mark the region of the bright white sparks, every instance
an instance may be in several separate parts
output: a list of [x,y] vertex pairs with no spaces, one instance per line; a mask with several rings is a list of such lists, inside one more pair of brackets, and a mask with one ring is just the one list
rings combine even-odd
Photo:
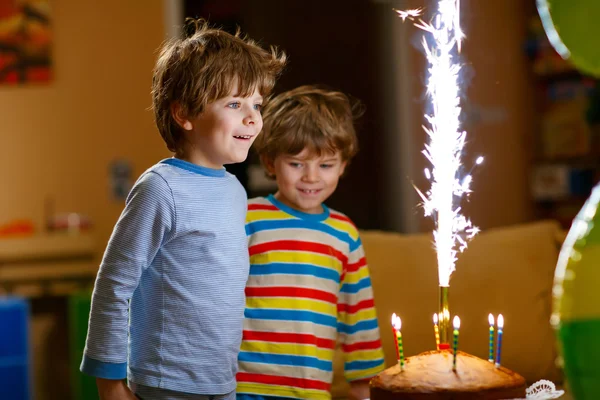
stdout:
[[406,19],[413,20],[417,17],[421,15],[423,9],[421,8],[417,8],[419,9],[405,10],[401,10],[393,9],[404,22]]
[[[460,65],[455,59],[465,36],[460,27],[460,0],[438,0],[438,11],[430,24],[420,20],[414,24],[431,35],[429,42],[426,37],[423,42],[428,64],[428,73],[427,93],[432,103],[432,113],[425,116],[427,123],[424,129],[430,139],[423,153],[431,164],[431,169],[426,169],[425,175],[431,183],[431,189],[425,194],[417,189],[423,201],[425,215],[433,217],[436,223],[434,238],[438,262],[439,282],[440,286],[449,286],[450,276],[454,270],[458,252],[464,251],[467,247],[467,241],[480,231],[468,219],[461,214],[460,201],[463,195],[470,193],[471,174],[461,179],[459,172],[461,165],[461,156],[466,138],[466,132],[460,129],[459,119],[461,111],[459,93],[459,79]],[[484,160],[480,156],[477,165]],[[402,17],[401,13],[395,10]]]

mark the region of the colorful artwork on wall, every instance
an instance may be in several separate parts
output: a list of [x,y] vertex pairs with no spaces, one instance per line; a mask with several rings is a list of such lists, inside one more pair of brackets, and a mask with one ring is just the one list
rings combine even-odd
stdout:
[[52,76],[52,65],[51,48],[52,38],[49,0],[0,0],[0,84],[15,84],[48,82]]

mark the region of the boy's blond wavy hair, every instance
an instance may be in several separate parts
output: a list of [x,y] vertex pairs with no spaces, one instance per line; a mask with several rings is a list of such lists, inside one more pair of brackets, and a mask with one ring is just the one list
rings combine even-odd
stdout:
[[[362,113],[361,103],[350,98],[342,92],[330,90],[314,85],[305,85],[278,95],[268,102],[263,112],[263,120],[264,124],[262,132],[256,139],[254,146],[264,166],[272,164],[277,156],[284,155],[296,155],[306,149],[312,154],[319,156],[323,154],[340,152],[342,160],[347,163],[355,156],[358,150],[358,142],[355,131],[354,122]],[[267,171],[267,176],[273,177]]]
[[202,113],[206,105],[230,94],[233,86],[237,81],[239,93],[235,94],[244,97],[252,95],[255,89],[264,97],[269,96],[277,78],[286,63],[286,55],[272,46],[268,52],[252,40],[240,34],[239,29],[234,36],[222,30],[210,27],[207,21],[200,19],[187,19],[183,37],[166,42],[161,49],[153,72],[152,99],[156,125],[169,150],[175,153],[181,152],[184,141],[183,131],[173,117],[172,106],[178,103],[184,116],[193,117]]

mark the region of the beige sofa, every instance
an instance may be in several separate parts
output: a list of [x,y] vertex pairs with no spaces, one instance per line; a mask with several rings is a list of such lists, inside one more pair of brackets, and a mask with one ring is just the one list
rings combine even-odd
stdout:
[[[502,357],[502,364],[524,376],[529,383],[545,378],[562,385],[562,376],[556,364],[557,352],[554,333],[549,323],[551,308],[551,290],[556,262],[564,234],[554,221],[543,221],[518,226],[499,228],[483,232],[473,239],[466,251],[460,255],[450,286],[450,312],[461,317],[459,349],[487,359],[488,343],[488,313],[502,313],[505,318]],[[438,288],[436,256],[432,244],[432,234],[408,235],[364,230],[361,234],[369,264],[386,363],[388,367],[397,362],[390,322],[391,316],[394,312],[401,316],[405,355],[410,356],[435,348],[432,318],[438,307]],[[339,348],[336,352],[335,377],[331,392],[335,398],[344,398],[348,388],[342,377],[342,356]]]

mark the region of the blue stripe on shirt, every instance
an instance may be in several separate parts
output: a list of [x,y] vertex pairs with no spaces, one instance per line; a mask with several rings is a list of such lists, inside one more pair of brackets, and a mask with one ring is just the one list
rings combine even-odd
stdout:
[[371,287],[371,281],[369,277],[366,277],[353,284],[347,283],[345,283],[341,286],[340,291],[342,293],[355,294],[359,292],[360,290]]
[[326,224],[315,224],[309,221],[298,219],[284,219],[280,220],[263,220],[251,222],[246,224],[246,231],[247,235],[265,230],[286,229],[309,229],[319,231],[330,235],[344,242],[352,242],[349,236],[346,232],[340,231]]
[[359,331],[377,329],[378,327],[377,319],[375,318],[373,319],[361,321],[353,325],[344,324],[340,322],[337,325],[338,332],[346,334],[353,334]]
[[250,275],[262,275],[279,274],[315,276],[319,278],[331,280],[337,283],[340,281],[340,273],[334,269],[316,266],[311,264],[289,263],[270,263],[268,264],[251,264]]
[[297,310],[285,310],[263,309],[258,309],[246,308],[244,315],[246,318],[253,319],[291,321],[312,322],[321,325],[332,327],[337,327],[337,319],[331,316],[309,311]]
[[286,365],[296,367],[305,367],[314,368],[329,372],[332,372],[332,362],[328,361],[320,360],[314,357],[288,355],[264,353],[243,352],[243,351],[239,353],[238,361],[243,362],[249,362],[269,364],[280,365]]
[[345,363],[344,366],[346,372],[352,370],[358,370],[360,371],[377,367],[383,364],[384,363],[384,359],[376,359],[378,360],[362,361],[354,361]]

